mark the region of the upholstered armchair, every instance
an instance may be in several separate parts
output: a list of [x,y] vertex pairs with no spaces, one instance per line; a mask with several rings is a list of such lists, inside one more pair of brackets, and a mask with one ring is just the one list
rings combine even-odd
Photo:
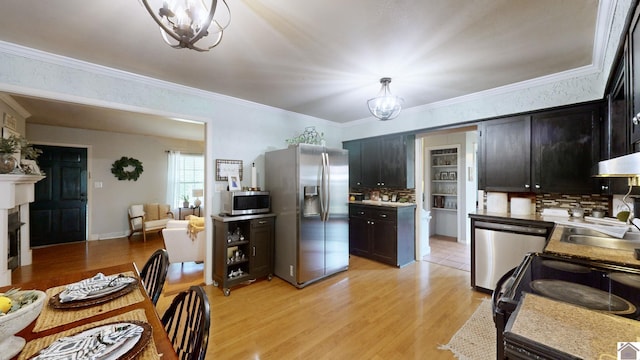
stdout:
[[136,233],[142,233],[144,242],[146,242],[146,233],[153,231],[159,232],[166,227],[168,221],[174,218],[173,214],[170,210],[170,205],[153,203],[151,204],[139,204],[131,205],[128,210],[128,215],[130,231],[128,238],[130,239]]
[[[190,220],[170,220],[162,231],[165,247],[169,255],[169,263],[182,263],[191,261],[196,262],[200,262],[204,261],[205,255],[205,247],[206,243],[204,227],[201,228],[189,227]],[[204,218],[190,217],[192,218],[202,219]]]

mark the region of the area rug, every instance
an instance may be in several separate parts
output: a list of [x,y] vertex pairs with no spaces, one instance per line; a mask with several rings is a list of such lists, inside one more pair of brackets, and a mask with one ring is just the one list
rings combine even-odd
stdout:
[[463,360],[477,360],[490,359],[492,360],[496,358],[496,331],[492,316],[491,299],[484,299],[476,310],[461,328],[453,335],[448,344],[439,346],[439,349],[451,351],[456,358]]

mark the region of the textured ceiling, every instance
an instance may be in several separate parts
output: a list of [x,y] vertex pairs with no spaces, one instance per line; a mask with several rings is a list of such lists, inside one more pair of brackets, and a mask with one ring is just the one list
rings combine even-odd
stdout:
[[[598,0],[345,0],[229,0],[231,22],[220,45],[207,53],[171,49],[161,39],[158,28],[140,2],[131,0],[65,0],[46,5],[46,12],[41,0],[3,1],[1,7],[0,40],[113,68],[341,123],[370,117],[365,101],[378,93],[380,76],[392,77],[391,92],[405,98],[405,108],[419,106],[590,65],[593,61],[598,5]],[[104,116],[112,119],[125,114],[118,112],[102,114],[103,110],[84,107],[67,111],[68,103],[48,109],[48,101],[15,99],[33,115],[29,122],[74,122],[70,120],[52,118],[89,111],[91,116]]]

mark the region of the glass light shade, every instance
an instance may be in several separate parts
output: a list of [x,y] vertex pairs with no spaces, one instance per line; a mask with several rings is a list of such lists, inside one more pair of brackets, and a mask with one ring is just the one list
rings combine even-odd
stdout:
[[372,115],[381,120],[390,120],[396,118],[401,111],[404,99],[400,97],[392,95],[389,89],[389,83],[391,82],[391,78],[382,78],[380,81],[382,85],[377,97],[368,100],[367,103],[370,111]]
[[[230,10],[225,0],[142,0],[143,4],[152,17],[160,27],[161,34],[165,42],[173,48],[187,48],[199,51],[208,51],[220,43],[224,31],[230,23]],[[202,46],[196,46],[195,43],[211,34],[212,43]]]

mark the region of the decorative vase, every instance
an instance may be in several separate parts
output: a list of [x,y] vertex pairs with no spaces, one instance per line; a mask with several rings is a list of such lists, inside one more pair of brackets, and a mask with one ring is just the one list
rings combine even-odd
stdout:
[[183,204],[183,208],[189,208],[189,203],[188,201],[184,201]]
[[15,169],[16,165],[16,160],[13,155],[14,154],[3,153],[1,154],[0,155],[0,174],[6,174],[10,173]]

